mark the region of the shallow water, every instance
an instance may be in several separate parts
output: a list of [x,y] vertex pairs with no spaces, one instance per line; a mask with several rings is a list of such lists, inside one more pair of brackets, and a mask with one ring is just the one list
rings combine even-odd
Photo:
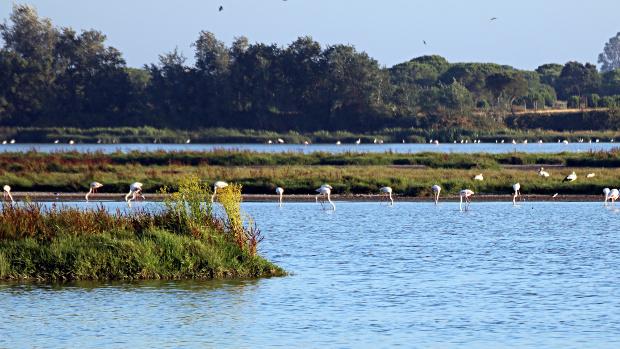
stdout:
[[347,152],[366,152],[381,153],[385,152],[406,153],[433,152],[460,153],[508,153],[512,152],[545,153],[572,152],[605,151],[620,146],[616,143],[572,143],[566,144],[560,143],[498,144],[494,143],[466,144],[443,143],[438,145],[430,144],[344,144],[340,145],[332,144],[314,144],[310,145],[290,144],[159,144],[77,144],[73,145],[63,144],[38,144],[18,143],[16,144],[0,145],[0,152],[23,152],[34,150],[41,152],[62,152],[66,151],[89,152],[100,152],[104,153],[138,151],[208,151],[225,149],[230,150],[241,150],[270,153],[293,152],[311,153],[316,152],[342,153]]
[[458,203],[444,203],[437,206],[425,203],[398,203],[393,207],[372,203],[338,203],[336,212],[323,211],[314,203],[287,203],[282,209],[271,203],[245,203],[244,209],[254,216],[265,237],[260,253],[294,274],[288,277],[242,281],[211,281],[111,283],[83,283],[61,286],[0,284],[0,347],[238,347],[373,347],[494,348],[501,347],[538,348],[618,348],[620,344],[620,286],[617,274],[620,269],[620,246],[617,228],[620,209],[604,208],[601,203],[523,203],[515,208],[509,203],[473,203],[469,212],[458,212]]

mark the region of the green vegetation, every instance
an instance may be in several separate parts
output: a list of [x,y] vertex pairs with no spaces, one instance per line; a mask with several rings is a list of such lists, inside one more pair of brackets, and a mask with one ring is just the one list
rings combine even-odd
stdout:
[[[380,186],[390,185],[398,195],[430,195],[430,185],[440,184],[446,193],[456,194],[461,188],[468,187],[485,194],[505,193],[515,181],[520,182],[525,193],[597,194],[602,187],[620,186],[620,151],[579,153],[539,154],[521,153],[499,154],[465,154],[423,153],[409,154],[387,153],[348,153],[340,154],[318,153],[262,153],[227,151],[210,152],[94,153],[89,154],[73,153],[0,153],[0,183],[7,183],[16,191],[55,191],[64,192],[87,191],[89,182],[96,180],[104,184],[100,192],[125,193],[130,182],[137,181],[144,183],[144,190],[151,193],[159,191],[163,187],[175,187],[186,176],[196,176],[208,183],[223,180],[242,184],[247,194],[271,194],[277,185],[284,187],[287,194],[308,194],[323,183],[328,181],[334,188],[334,193],[362,194],[375,193]],[[574,169],[581,178],[569,184],[560,181]],[[552,174],[551,178],[540,178],[536,172],[538,166],[545,166]],[[485,175],[485,182],[475,182],[471,178],[480,171]],[[597,176],[586,180],[585,175],[593,171]]]
[[103,207],[85,210],[63,207],[54,207],[46,209],[32,203],[17,206],[4,205],[0,211],[0,279],[74,280],[95,279],[167,279],[282,276],[284,271],[256,254],[256,248],[261,238],[260,231],[250,222],[244,222],[239,208],[240,200],[240,186],[236,185],[218,192],[218,198],[224,205],[226,216],[222,218],[214,216],[209,199],[210,189],[195,178],[187,177],[181,180],[178,192],[169,196],[165,203],[165,210],[156,213],[139,211],[109,213]]
[[[178,51],[162,54],[157,63],[138,68],[128,68],[120,51],[105,44],[105,35],[95,30],[77,32],[70,28],[55,27],[48,19],[40,18],[34,8],[26,5],[15,5],[8,21],[0,25],[0,126],[81,127],[150,127],[183,130],[246,128],[260,131],[197,131],[199,140],[215,141],[219,139],[264,141],[279,132],[297,131],[305,136],[321,130],[351,132],[337,137],[313,135],[313,140],[343,138],[351,134],[400,133],[393,141],[418,140],[425,132],[409,130],[437,130],[450,135],[452,129],[494,131],[509,127],[566,130],[594,130],[619,129],[620,73],[617,62],[618,40],[611,40],[601,57],[604,73],[589,63],[544,64],[534,71],[519,70],[509,66],[490,63],[451,63],[439,56],[423,56],[389,67],[381,67],[377,61],[350,45],[332,45],[324,47],[309,37],[300,37],[285,48],[274,44],[252,43],[246,37],[238,37],[229,48],[209,32],[201,31],[195,43],[194,64],[189,65]],[[91,135],[86,131],[75,140],[130,141],[182,141],[178,134],[195,132],[143,129],[136,134],[126,130],[100,130]],[[506,118],[524,111],[567,108],[606,108],[595,113],[582,112],[575,123],[545,123],[550,119],[536,114],[536,122],[511,122]],[[75,137],[76,131],[54,133],[54,138]],[[39,141],[48,136],[30,134]],[[291,132],[290,139],[301,140],[299,136]]]

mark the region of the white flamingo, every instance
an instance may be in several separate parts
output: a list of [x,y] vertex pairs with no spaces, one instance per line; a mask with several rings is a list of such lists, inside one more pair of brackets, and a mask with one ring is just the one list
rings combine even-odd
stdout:
[[436,206],[438,204],[439,196],[441,191],[441,187],[438,185],[433,185],[432,188],[431,188],[434,195],[434,200]]
[[[126,194],[125,199],[129,206],[132,200],[134,200],[139,196],[141,196],[144,200],[144,196],[142,194],[142,186],[143,184],[139,182],[135,182],[130,185],[130,188],[128,194]],[[131,198],[128,197],[131,195]]]
[[91,194],[96,192],[99,187],[100,189],[103,185],[100,183],[95,181],[90,183],[90,187],[89,191],[85,196],[86,201],[89,201],[89,197]]
[[547,178],[550,176],[549,172],[545,171],[543,167],[541,167],[538,172],[538,175],[542,177]]
[[283,201],[283,197],[284,189],[281,187],[277,187],[275,190],[276,194],[279,195],[279,205],[281,208]]
[[564,178],[562,182],[571,182],[576,180],[577,178],[577,176],[575,172],[573,170],[573,172]]
[[317,199],[319,195],[321,195],[325,198],[326,197],[328,202],[331,204],[333,211],[334,209],[335,212],[336,208],[334,204],[331,200],[330,197],[332,187],[328,185],[324,185],[316,189],[317,194],[318,192]]
[[514,183],[512,187],[514,192],[513,197],[513,205],[516,205],[516,199],[520,194],[520,183]]
[[211,202],[213,203],[217,192],[217,189],[222,189],[228,186],[228,183],[227,183],[223,181],[216,181],[214,184],[214,190],[211,198]]
[[394,203],[392,196],[392,188],[388,186],[384,187],[381,187],[380,190],[381,193],[387,194],[388,197],[391,203],[391,207],[392,205],[393,207]]
[[8,185],[4,185],[3,188],[3,196],[4,200],[11,201],[9,202],[14,203],[13,197],[12,196],[10,192],[11,192],[11,187]]
[[603,189],[604,199],[604,205],[607,206],[607,202],[608,202],[611,190],[609,188],[605,188]]
[[614,206],[616,201],[620,195],[620,191],[617,189],[612,189],[609,194],[609,198],[611,201],[612,206]]
[[472,190],[468,189],[464,189],[459,192],[460,197],[460,201],[459,205],[460,211],[463,211],[462,205],[463,201],[464,197],[465,199],[465,210],[468,210],[471,202],[471,196],[475,194]]

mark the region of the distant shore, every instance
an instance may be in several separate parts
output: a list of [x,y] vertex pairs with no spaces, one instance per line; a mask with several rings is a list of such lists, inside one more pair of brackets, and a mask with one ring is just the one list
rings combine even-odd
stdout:
[[[57,194],[49,192],[13,192],[12,194],[16,201],[29,200],[35,202],[45,202],[56,201],[60,202],[85,201],[84,197],[86,193],[59,193]],[[517,200],[522,201],[545,202],[597,202],[603,200],[603,195],[582,195],[568,194],[564,195],[559,193],[555,198],[551,195],[531,194],[532,195],[524,194]],[[333,201],[356,202],[374,202],[386,199],[380,195],[362,194],[335,194],[331,196]],[[472,201],[493,202],[507,202],[512,201],[512,195],[475,194]],[[90,197],[90,203],[97,203],[98,201],[115,202],[123,202],[125,194],[97,193]],[[243,202],[277,202],[278,198],[277,195],[267,194],[243,194]],[[299,203],[315,201],[315,195],[311,194],[296,194],[292,195],[283,195],[283,202],[297,202]],[[433,202],[432,197],[425,197],[403,196],[393,195],[395,202]],[[150,194],[146,193],[144,201],[148,202],[151,201],[158,202],[163,200],[166,196],[162,194]],[[449,195],[440,197],[440,201],[459,202],[459,196]]]

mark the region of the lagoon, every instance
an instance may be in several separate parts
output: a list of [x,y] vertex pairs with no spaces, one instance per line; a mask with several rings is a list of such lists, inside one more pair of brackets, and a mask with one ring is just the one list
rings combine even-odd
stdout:
[[[286,203],[281,209],[274,203],[244,203],[243,208],[253,216],[265,236],[259,253],[293,274],[287,277],[253,280],[203,281],[163,281],[94,283],[88,282],[61,285],[0,283],[0,347],[80,347],[84,348],[143,347],[206,347],[229,348],[272,347],[391,347],[492,348],[503,347],[536,348],[617,348],[620,344],[620,283],[616,274],[620,268],[620,246],[617,228],[620,208],[604,208],[601,203],[525,202],[514,208],[510,203],[481,203],[474,200],[470,212],[458,212],[458,203],[398,203],[393,207],[372,203],[336,202],[337,211],[324,211],[315,203]],[[141,203],[133,208],[156,208],[158,204]],[[112,209],[121,207],[121,203],[102,203]]]

